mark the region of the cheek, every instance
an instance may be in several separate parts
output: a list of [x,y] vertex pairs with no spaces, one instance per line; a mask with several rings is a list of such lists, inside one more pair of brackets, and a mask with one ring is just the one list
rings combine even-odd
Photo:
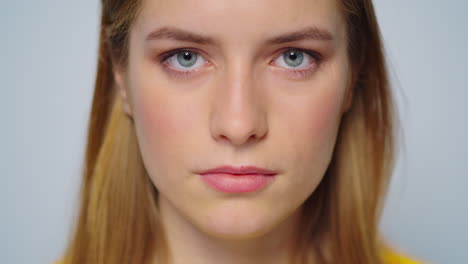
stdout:
[[305,173],[305,175],[315,175],[314,182],[321,179],[327,167],[333,151],[338,127],[340,119],[339,110],[340,103],[339,96],[333,96],[333,92],[320,97],[323,100],[314,100],[314,104],[308,107],[298,114],[299,117],[293,125],[296,129],[295,134],[297,140],[293,142],[294,144],[291,155],[297,159],[298,167],[304,169],[301,173]]
[[198,131],[195,127],[199,122],[193,117],[202,115],[199,113],[195,113],[196,109],[191,108],[183,98],[174,93],[171,93],[168,89],[173,87],[168,86],[163,83],[159,83],[153,80],[141,79],[142,81],[134,83],[132,87],[133,91],[133,108],[136,132],[142,157],[147,170],[157,187],[161,181],[170,181],[175,180],[168,177],[158,177],[158,175],[173,175],[178,173],[171,170],[183,167],[183,161],[184,153],[191,153],[190,132]]
[[297,87],[301,92],[291,96],[285,96],[276,99],[278,108],[278,119],[277,123],[279,127],[275,130],[282,134],[278,136],[281,140],[280,148],[287,151],[284,155],[285,158],[298,177],[294,179],[298,188],[304,188],[307,192],[313,189],[323,176],[327,168],[332,155],[341,118],[341,110],[346,84],[346,79],[341,75],[334,75],[333,78],[329,76],[315,81],[313,85]]
[[342,91],[341,87],[325,87],[333,89],[325,89],[314,92],[313,95],[303,97],[299,101],[294,103],[294,106],[283,106],[282,118],[287,126],[284,130],[288,131],[295,143],[301,146],[314,145],[318,147],[331,140],[335,137],[337,127],[340,120],[340,112],[342,101]]
[[341,89],[332,89],[329,91],[325,91],[314,99],[312,104],[306,108],[304,112],[303,121],[305,136],[309,135],[310,139],[326,139],[329,137],[333,138],[338,124],[339,123],[341,104],[342,103],[341,96]]
[[167,140],[171,141],[176,138],[181,137],[181,133],[190,127],[190,119],[188,118],[186,113],[175,104],[170,104],[171,100],[166,99],[150,94],[141,94],[136,100],[135,115],[137,119],[137,126],[140,130],[141,134],[143,140],[148,140],[150,145],[152,140],[155,142],[160,142],[157,144],[162,144]]

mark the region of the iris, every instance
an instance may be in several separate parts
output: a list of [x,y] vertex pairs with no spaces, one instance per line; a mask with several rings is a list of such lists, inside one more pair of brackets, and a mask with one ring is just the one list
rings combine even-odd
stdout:
[[289,51],[284,53],[283,56],[284,60],[288,66],[295,67],[296,67],[302,63],[304,59],[304,55],[303,52],[295,50],[291,50]]
[[186,51],[178,53],[177,57],[177,61],[179,62],[181,66],[186,67],[190,67],[194,65],[196,63],[197,59],[197,54],[189,51]]

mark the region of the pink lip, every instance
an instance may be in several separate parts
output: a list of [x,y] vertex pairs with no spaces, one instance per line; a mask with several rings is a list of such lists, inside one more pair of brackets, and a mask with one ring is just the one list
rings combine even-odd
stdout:
[[270,170],[249,166],[234,167],[230,166],[222,166],[199,173],[201,175],[201,179],[210,186],[219,191],[229,193],[234,193],[253,192],[262,188],[272,181],[274,177],[277,173]]
[[239,167],[227,166],[223,166],[219,167],[207,170],[200,173],[201,175],[210,174],[216,174],[214,173],[221,174],[240,174],[238,175],[245,174],[255,174],[272,175],[276,175],[276,172],[269,170],[256,167],[252,166],[243,166]]

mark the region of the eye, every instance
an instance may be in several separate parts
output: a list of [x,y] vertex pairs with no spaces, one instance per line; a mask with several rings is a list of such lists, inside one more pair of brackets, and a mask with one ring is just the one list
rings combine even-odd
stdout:
[[311,64],[318,63],[320,59],[320,56],[311,51],[307,51],[299,49],[288,49],[280,56],[274,60],[274,63],[279,66],[288,69],[298,70],[305,69],[309,68]]
[[196,52],[188,50],[180,50],[169,54],[163,59],[164,63],[178,71],[183,71],[192,70],[197,68],[205,64],[206,60]]

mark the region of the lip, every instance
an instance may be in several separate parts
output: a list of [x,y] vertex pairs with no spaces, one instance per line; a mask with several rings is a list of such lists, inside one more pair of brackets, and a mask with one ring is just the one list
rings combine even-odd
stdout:
[[230,166],[221,166],[216,168],[215,168],[204,171],[200,173],[200,175],[211,174],[225,174],[242,175],[259,174],[272,176],[278,174],[274,171],[257,167],[253,166],[242,166],[238,167]]
[[227,166],[222,166],[216,168],[207,170],[200,173],[201,179],[208,185],[218,191],[226,193],[237,193],[254,192],[263,188],[272,181],[277,173],[273,171],[253,166],[243,166],[239,167]]

